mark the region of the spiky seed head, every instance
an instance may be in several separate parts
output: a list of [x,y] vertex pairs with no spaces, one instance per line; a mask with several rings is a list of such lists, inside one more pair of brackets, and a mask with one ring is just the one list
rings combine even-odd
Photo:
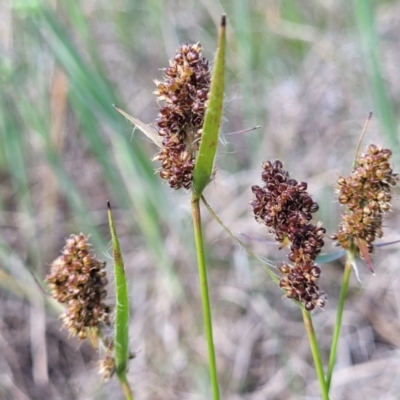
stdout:
[[170,61],[169,67],[164,70],[163,81],[155,81],[157,88],[155,92],[161,105],[157,121],[158,131],[162,141],[162,147],[154,159],[161,162],[160,177],[166,180],[173,189],[190,188],[192,184],[193,172],[197,153],[200,143],[211,78],[210,68],[207,60],[202,57],[200,43],[191,44],[182,44],[176,54]]
[[67,239],[61,255],[51,264],[50,271],[46,278],[51,290],[52,297],[61,303],[67,305],[62,317],[65,327],[69,330],[71,334],[77,336],[81,339],[85,339],[90,329],[97,329],[104,325],[110,325],[110,308],[104,301],[107,294],[106,286],[108,282],[106,277],[105,262],[98,260],[92,251],[87,238],[81,233],[78,235],[72,235]]
[[284,170],[281,160],[274,161],[265,161],[262,165],[262,174],[263,186],[254,185],[251,189],[256,198],[251,202],[255,219],[259,222],[267,226],[278,242],[283,243],[289,242],[290,251],[288,257],[293,265],[285,263],[279,267],[282,277],[280,281],[280,286],[285,292],[287,297],[297,300],[305,304],[306,309],[311,310],[316,306],[321,307],[325,302],[321,300],[323,295],[316,284],[320,275],[321,271],[314,263],[324,244],[323,238],[326,230],[319,221],[316,225],[312,223],[312,214],[318,210],[318,205],[307,192],[308,183],[298,181],[289,177],[288,171]]
[[398,175],[393,173],[389,160],[392,154],[391,150],[372,144],[368,146],[365,153],[356,159],[356,166],[348,177],[339,177],[337,184],[338,199],[341,204],[346,206],[346,212],[342,215],[340,225],[338,230],[332,237],[338,244],[345,249],[351,248],[357,238],[365,241],[369,252],[373,251],[374,247],[373,243],[377,237],[382,237],[382,225],[383,215],[390,210],[391,192],[391,188],[398,182]]

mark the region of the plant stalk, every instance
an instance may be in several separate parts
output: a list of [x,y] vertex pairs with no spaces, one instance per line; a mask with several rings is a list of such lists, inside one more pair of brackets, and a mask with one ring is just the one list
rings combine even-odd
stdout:
[[134,400],[134,396],[130,386],[126,378],[126,374],[125,373],[123,374],[119,374],[118,377],[119,380],[124,394],[126,399],[127,400]]
[[303,307],[302,308],[303,320],[308,337],[313,357],[315,368],[320,385],[322,397],[323,400],[329,400],[329,391],[326,384],[322,363],[320,354],[317,340],[313,326],[312,320],[309,312]]
[[211,383],[214,400],[219,400],[219,391],[217,371],[216,365],[212,326],[211,311],[208,288],[206,264],[205,260],[201,222],[200,205],[199,198],[194,195],[192,198],[192,216],[194,228],[194,232],[198,264],[200,284],[203,311],[204,325],[208,347],[209,369]]
[[344,308],[347,295],[354,257],[351,252],[347,252],[347,254],[344,271],[340,294],[339,299],[337,312],[335,325],[332,340],[328,369],[326,378],[326,382],[328,390],[329,390],[332,378],[334,367],[336,360],[337,349],[340,333]]

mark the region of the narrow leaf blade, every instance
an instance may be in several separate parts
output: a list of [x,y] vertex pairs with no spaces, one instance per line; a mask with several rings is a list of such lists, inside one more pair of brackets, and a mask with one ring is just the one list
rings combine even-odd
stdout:
[[159,147],[162,147],[162,142],[161,138],[158,134],[157,130],[149,124],[147,124],[132,116],[127,113],[115,105],[113,105],[116,110],[122,115],[130,122],[134,125],[143,133],[153,142]]
[[194,171],[193,180],[193,189],[196,196],[200,196],[208,183],[212,173],[218,142],[218,138],[222,114],[224,90],[225,70],[226,27],[226,17],[222,16],[219,33],[218,46],[211,84],[211,88],[203,128],[203,133]]
[[123,260],[112,214],[110,203],[108,201],[108,218],[111,235],[114,261],[115,284],[116,292],[115,329],[114,339],[115,357],[116,371],[119,376],[125,376],[129,355],[129,301],[127,283]]
[[320,264],[327,263],[337,260],[345,256],[346,255],[346,251],[343,249],[335,252],[323,254],[318,255],[315,261]]

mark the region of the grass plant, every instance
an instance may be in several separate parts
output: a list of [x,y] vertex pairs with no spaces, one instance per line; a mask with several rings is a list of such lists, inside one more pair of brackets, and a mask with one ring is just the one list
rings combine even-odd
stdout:
[[[291,296],[290,286],[282,286],[282,260],[290,253],[290,241],[265,241],[269,228],[257,227],[248,212],[251,186],[257,183],[261,161],[282,159],[291,177],[306,181],[313,200],[321,206],[316,215],[330,235],[337,230],[340,212],[332,190],[337,177],[350,173],[359,122],[367,110],[373,108],[377,116],[371,123],[367,141],[391,147],[394,170],[398,170],[397,104],[400,103],[400,88],[393,72],[400,56],[392,39],[397,34],[390,15],[397,15],[396,1],[298,5],[294,0],[265,4],[220,1],[193,4],[123,1],[117,5],[92,4],[92,8],[76,0],[55,5],[47,1],[18,1],[0,6],[4,24],[0,41],[0,352],[4,354],[0,398],[356,398],[382,395],[383,381],[388,396],[399,392],[396,351],[397,289],[395,261],[398,257],[397,245],[388,252],[376,245],[375,256],[370,261],[366,244],[354,236],[347,248],[327,249],[313,260],[321,270],[318,289],[326,292],[325,311],[307,310],[303,295]],[[151,160],[155,147],[151,135],[158,135],[159,126],[142,122],[154,120],[156,105],[153,80],[179,43],[202,41],[204,55],[212,61],[212,85],[201,139],[192,141],[197,144],[192,184],[182,195],[162,184]],[[107,258],[109,232],[106,206],[108,198],[114,206],[114,216],[125,263],[121,263],[115,231],[112,228],[114,254],[107,271],[110,281],[108,303],[116,305],[111,326],[87,335],[100,344],[93,350],[88,341],[77,342],[59,330],[59,309],[38,284],[48,273],[48,262],[58,255],[64,238],[75,231],[88,234],[100,258]],[[394,193],[391,219],[384,219],[386,241],[395,240],[399,211]],[[221,34],[216,59],[213,56],[220,13],[226,13],[229,25],[225,40]],[[93,362],[98,352],[103,360],[99,368],[117,379],[102,385]],[[117,111],[130,110],[134,115],[135,133]],[[223,135],[261,124],[261,130],[251,133]],[[360,267],[360,255],[372,266],[377,276]],[[397,368],[375,367],[383,359]],[[361,384],[358,375],[377,378]],[[132,346],[138,350],[136,359],[130,360]],[[159,136],[155,136],[156,147],[164,146]],[[110,351],[109,336],[118,344]],[[147,131],[150,141],[138,132]],[[357,281],[351,269],[358,268]]]

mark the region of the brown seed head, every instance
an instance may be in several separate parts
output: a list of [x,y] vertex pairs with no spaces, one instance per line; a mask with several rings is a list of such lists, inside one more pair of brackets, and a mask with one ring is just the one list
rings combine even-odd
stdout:
[[283,242],[287,238],[290,242],[290,260],[294,262],[305,262],[314,260],[321,250],[324,243],[322,237],[324,236],[325,230],[320,222],[315,225],[310,222],[312,218],[312,214],[318,210],[318,204],[312,200],[311,196],[307,193],[307,184],[304,182],[298,182],[293,179],[289,179],[289,173],[282,169],[282,163],[278,160],[274,162],[267,161],[263,163],[262,179],[265,183],[263,187],[253,185],[252,190],[255,195],[255,199],[251,203],[256,220],[268,226],[271,232],[279,242]]
[[52,297],[62,303],[66,303],[66,309],[62,317],[65,326],[72,334],[77,336],[82,339],[85,339],[90,328],[100,328],[103,324],[110,325],[109,315],[110,311],[110,307],[104,303],[104,299],[107,293],[106,288],[107,282],[105,266],[105,262],[98,260],[91,250],[86,237],[82,233],[78,235],[71,235],[67,240],[61,255],[52,263],[50,273],[46,278],[51,290]]
[[181,45],[176,54],[170,61],[170,66],[164,70],[164,78],[162,82],[156,81],[157,89],[155,93],[162,104],[157,120],[159,135],[163,138],[161,151],[153,158],[161,162],[160,176],[167,181],[174,190],[183,187],[189,190],[191,186],[194,166],[201,136],[211,77],[208,61],[202,57],[200,42],[192,45],[186,44]]
[[398,175],[394,174],[388,161],[392,153],[389,149],[385,149],[371,144],[367,149],[367,151],[358,158],[356,162],[356,167],[352,172],[349,177],[339,177],[337,190],[339,202],[347,207],[347,211],[342,216],[341,223],[338,230],[332,237],[337,243],[345,249],[349,249],[353,244],[355,239],[361,239],[365,241],[370,253],[373,251],[373,243],[376,237],[382,237],[382,218],[384,213],[390,210],[391,192],[391,188],[398,182]]
[[283,275],[280,281],[280,287],[286,292],[286,297],[291,298],[303,303],[308,311],[312,310],[316,307],[323,308],[325,302],[324,295],[320,290],[316,283],[320,275],[320,269],[314,264],[297,264],[295,267],[285,263],[278,268]]
[[283,167],[281,161],[277,160],[273,162],[267,161],[263,163],[262,179],[264,183],[263,187],[257,186],[252,187],[255,198],[251,203],[256,220],[267,226],[278,242],[290,241],[290,251],[288,258],[295,265],[284,264],[279,268],[283,276],[279,284],[285,292],[287,297],[303,302],[309,310],[324,303],[321,293],[316,285],[320,274],[319,268],[315,265],[314,261],[324,244],[323,238],[325,231],[321,223],[312,224],[312,214],[318,210],[318,205],[307,192],[307,183],[298,181],[289,178],[289,173]]

